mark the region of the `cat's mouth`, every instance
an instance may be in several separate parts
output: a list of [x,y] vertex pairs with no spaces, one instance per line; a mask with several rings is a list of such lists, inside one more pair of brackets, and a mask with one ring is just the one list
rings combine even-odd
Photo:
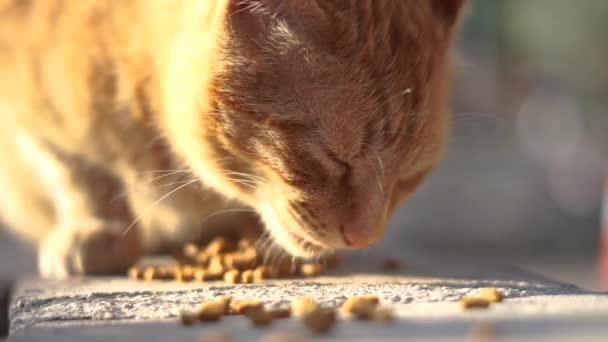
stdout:
[[265,222],[266,227],[269,231],[277,244],[290,254],[297,257],[308,258],[318,257],[331,251],[331,248],[307,236],[304,232],[300,232],[291,220],[283,218],[280,211],[278,211],[271,205],[262,205],[259,209]]
[[286,234],[291,240],[295,241],[297,246],[307,254],[310,254],[304,256],[308,257],[312,257],[322,255],[331,249],[316,242],[306,238],[297,232],[291,229],[285,228]]

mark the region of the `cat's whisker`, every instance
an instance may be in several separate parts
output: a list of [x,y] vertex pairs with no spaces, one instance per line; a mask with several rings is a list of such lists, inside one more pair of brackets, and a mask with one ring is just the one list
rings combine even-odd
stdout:
[[133,185],[126,191],[115,196],[110,202],[113,202],[126,196],[138,190],[138,188],[143,186],[148,185],[156,181],[172,176],[185,173],[190,174],[193,172],[189,170],[159,170],[155,171],[147,171],[143,173],[165,173],[165,174],[155,177],[142,183],[137,183]]
[[129,232],[131,228],[135,226],[143,217],[145,215],[157,205],[165,199],[167,198],[176,192],[192,184],[199,182],[199,179],[194,179],[182,185],[171,191],[163,196],[158,200],[153,203],[141,212],[138,216],[125,230],[122,235],[123,237]]
[[255,210],[254,209],[242,208],[232,208],[228,209],[224,209],[211,214],[204,217],[202,221],[201,220],[200,225],[202,225],[207,222],[212,218],[217,217],[217,216],[229,213],[248,213],[255,212]]
[[221,170],[225,175],[240,176],[248,178],[252,180],[258,181],[261,182],[265,182],[265,179],[261,177],[246,173],[238,172],[230,170]]

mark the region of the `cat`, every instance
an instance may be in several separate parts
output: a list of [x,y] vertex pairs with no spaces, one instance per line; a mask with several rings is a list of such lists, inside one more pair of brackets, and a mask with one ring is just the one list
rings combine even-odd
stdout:
[[380,239],[391,213],[414,192],[440,159],[449,131],[449,52],[465,0],[127,0],[33,1],[5,0],[0,3],[0,214],[5,225],[38,245],[38,269],[43,277],[60,278],[83,274],[110,274],[124,271],[145,253],[154,253],[198,238],[209,229],[212,216],[218,219],[218,225],[263,226],[276,246],[296,257],[310,258],[336,250],[368,247]]

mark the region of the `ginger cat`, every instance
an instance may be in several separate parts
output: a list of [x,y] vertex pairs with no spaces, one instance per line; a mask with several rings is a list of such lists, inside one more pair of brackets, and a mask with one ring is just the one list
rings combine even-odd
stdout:
[[[199,238],[209,227],[209,217],[227,215],[242,225],[260,222],[276,245],[297,258],[317,256],[336,249],[365,248],[381,238],[390,213],[425,179],[442,153],[448,127],[446,83],[450,80],[448,52],[464,0],[45,0],[36,1],[2,0],[0,6],[0,209],[2,220],[13,230],[39,244],[39,269],[42,276],[60,278],[80,274],[109,274],[123,271],[143,255]],[[236,215],[249,210],[257,214],[253,217]]]

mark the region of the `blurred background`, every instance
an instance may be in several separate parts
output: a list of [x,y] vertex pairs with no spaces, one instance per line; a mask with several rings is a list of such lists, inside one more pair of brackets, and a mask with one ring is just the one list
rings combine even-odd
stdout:
[[[446,159],[429,181],[395,217],[385,239],[375,251],[419,251],[438,256],[466,256],[511,263],[552,278],[595,289],[600,288],[598,268],[601,232],[601,201],[608,171],[608,13],[608,0],[573,0],[479,0],[472,2],[454,51],[456,70],[454,132]],[[0,278],[10,277],[18,273],[35,271],[34,251],[0,230]]]

